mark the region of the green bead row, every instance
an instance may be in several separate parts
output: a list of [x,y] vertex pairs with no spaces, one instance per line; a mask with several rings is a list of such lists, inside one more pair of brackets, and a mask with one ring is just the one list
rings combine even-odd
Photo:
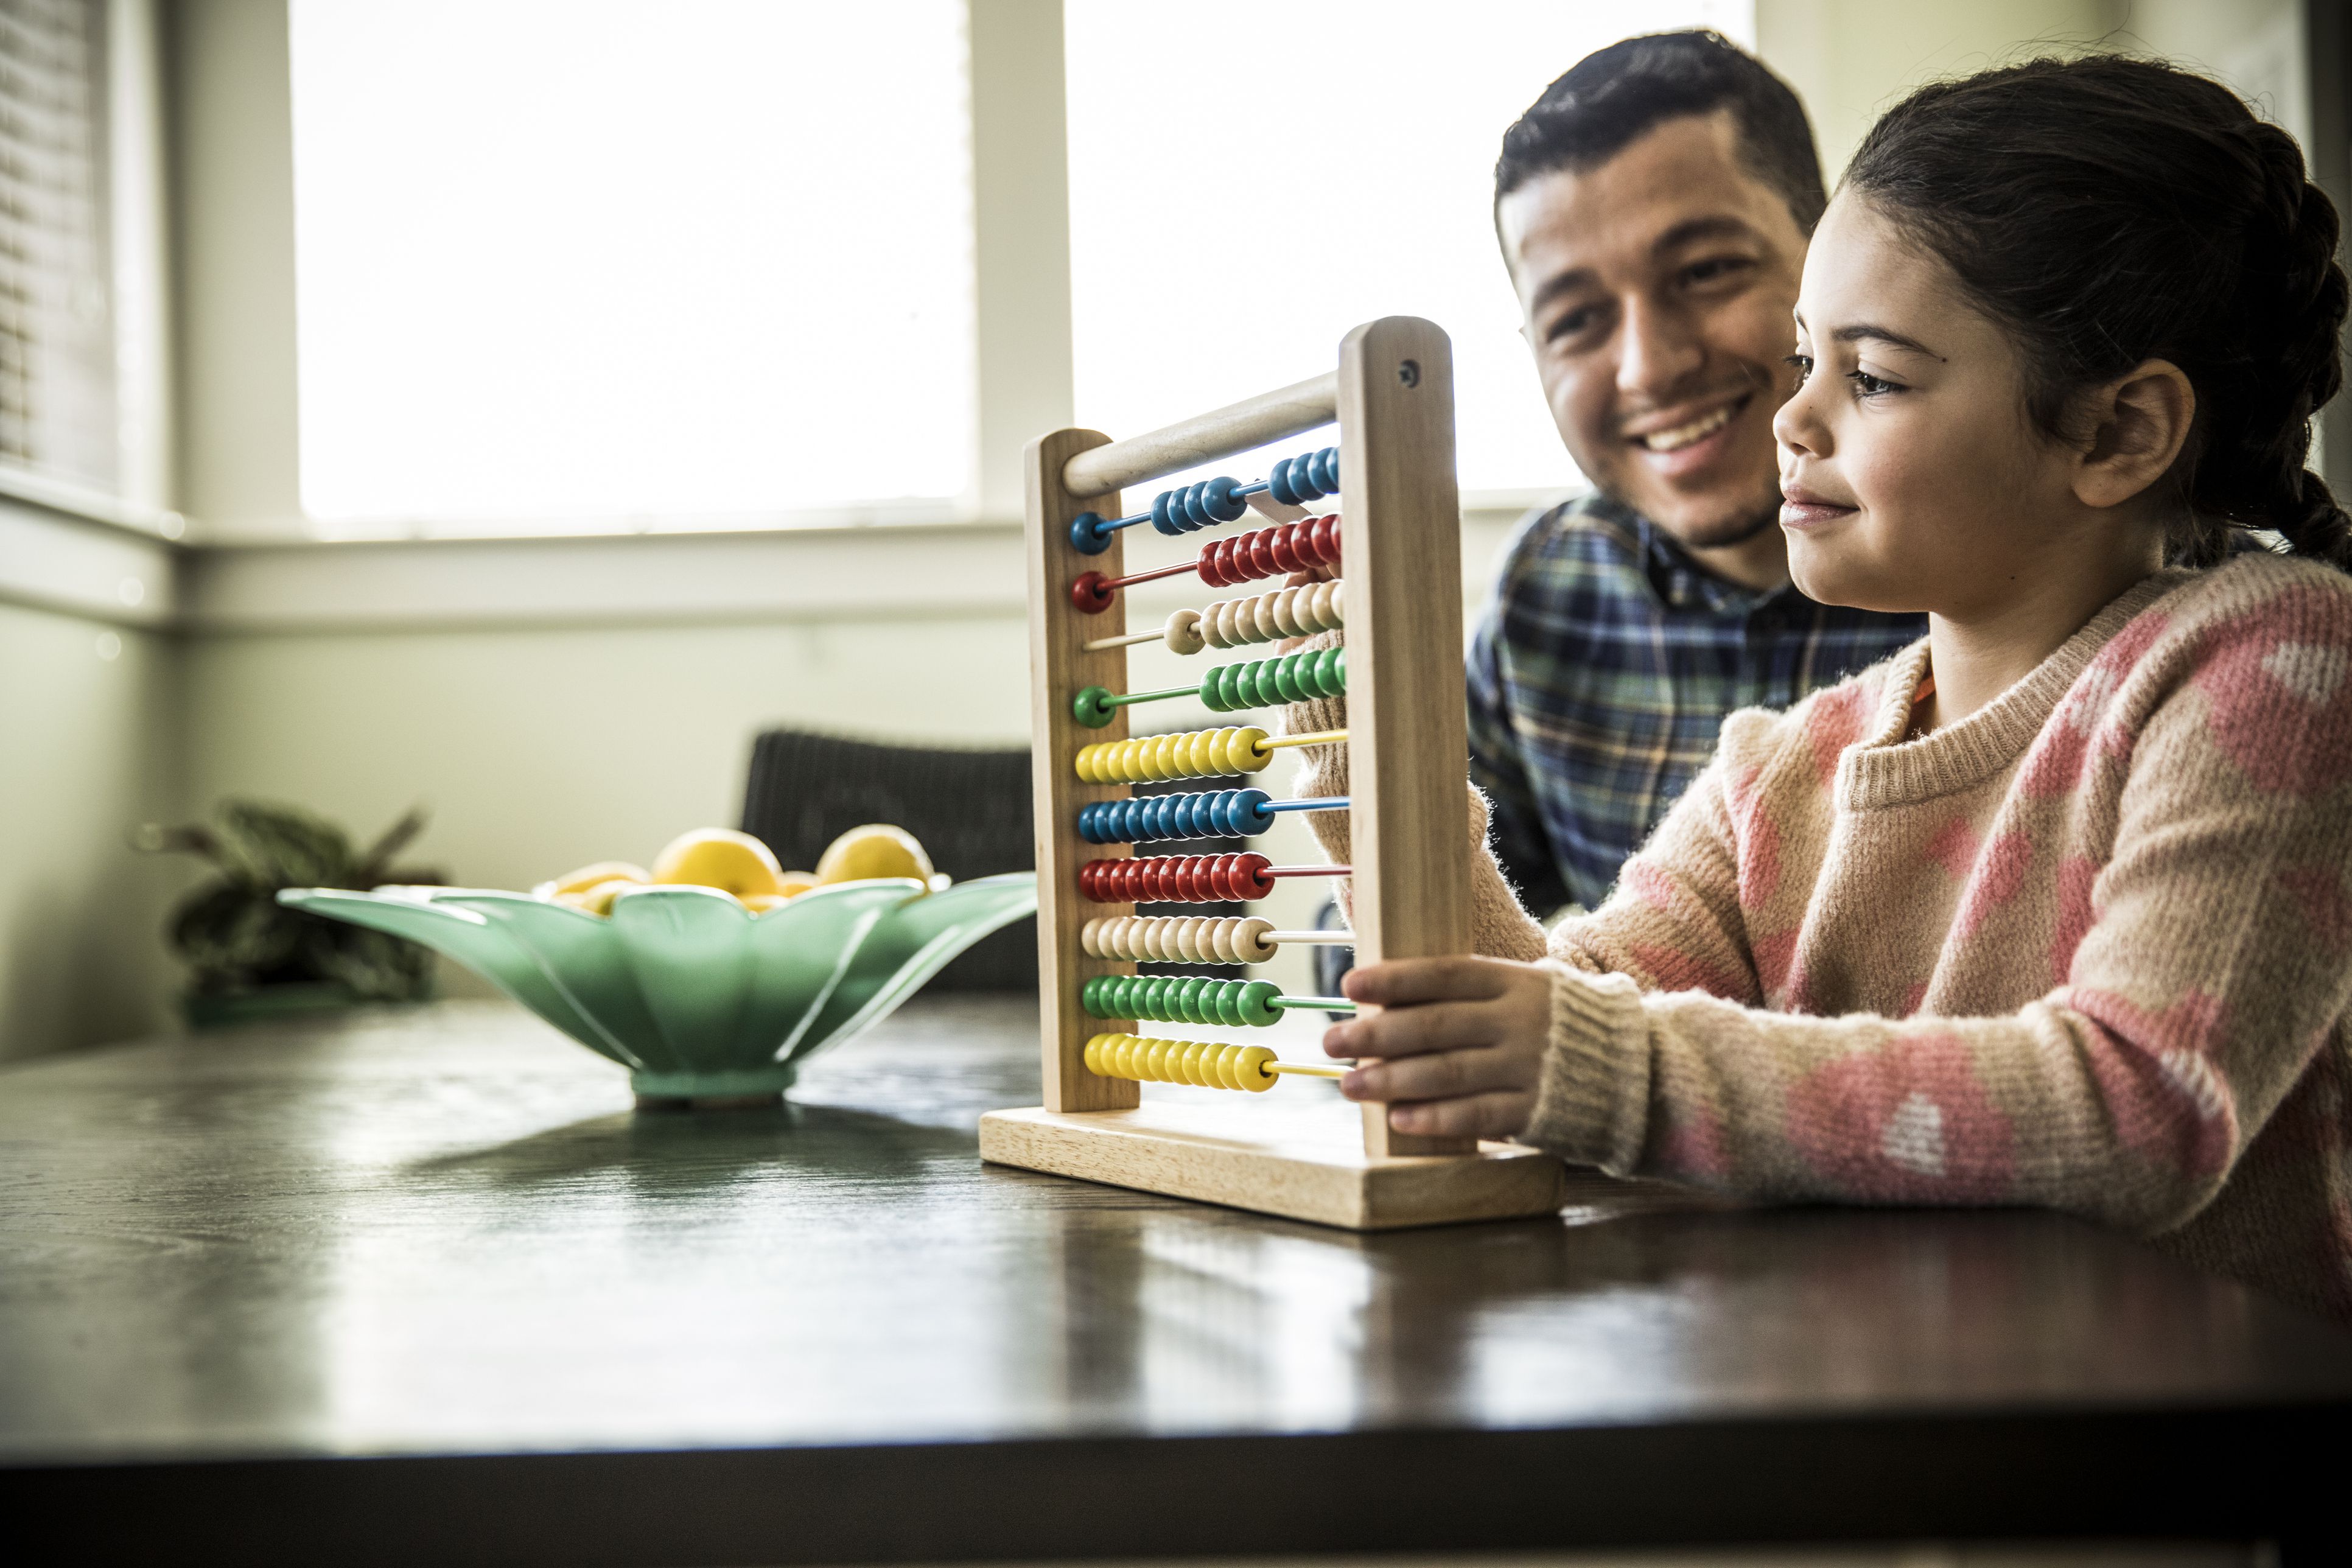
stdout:
[[1279,984],[1266,980],[1234,981],[1180,976],[1111,975],[1090,978],[1082,988],[1082,1005],[1090,1016],[1100,1019],[1167,1021],[1237,1026],[1274,1025],[1282,1015],[1270,1002],[1281,994]]
[[1304,650],[1271,658],[1223,667],[1212,670],[1200,686],[1200,700],[1212,710],[1220,712],[1345,695],[1346,688],[1345,649],[1337,647],[1318,650]]

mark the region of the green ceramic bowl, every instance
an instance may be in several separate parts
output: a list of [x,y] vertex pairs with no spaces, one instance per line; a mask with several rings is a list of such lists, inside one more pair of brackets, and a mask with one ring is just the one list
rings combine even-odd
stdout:
[[637,1096],[654,1101],[774,1096],[793,1085],[800,1062],[880,1021],[972,942],[1036,910],[1035,874],[1026,872],[970,880],[932,892],[912,879],[871,879],[816,889],[756,917],[726,894],[697,887],[653,887],[622,892],[605,918],[519,892],[393,886],[366,892],[320,889],[281,890],[280,903],[417,942],[469,967],[574,1040],[629,1068]]

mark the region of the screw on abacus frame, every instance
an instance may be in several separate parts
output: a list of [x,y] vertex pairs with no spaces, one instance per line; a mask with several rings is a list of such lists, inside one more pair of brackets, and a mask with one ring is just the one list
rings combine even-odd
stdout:
[[1400,363],[1398,373],[1401,383],[1407,388],[1418,387],[1421,377],[1421,369],[1416,360],[1407,359]]

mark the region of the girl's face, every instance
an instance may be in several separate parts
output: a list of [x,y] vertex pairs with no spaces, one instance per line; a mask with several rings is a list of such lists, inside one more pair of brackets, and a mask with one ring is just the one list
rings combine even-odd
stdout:
[[1997,611],[2078,511],[2070,485],[2077,456],[2036,432],[2026,415],[2023,367],[2006,333],[1972,307],[1944,264],[1923,252],[1850,192],[1835,197],[1817,230],[1804,268],[1796,314],[1799,389],[1774,419],[1791,577],[1816,601],[1886,612],[1927,611],[1967,620]]

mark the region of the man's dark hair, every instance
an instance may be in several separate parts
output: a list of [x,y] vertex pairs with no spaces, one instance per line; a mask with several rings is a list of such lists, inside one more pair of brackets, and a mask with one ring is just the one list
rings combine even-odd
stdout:
[[1591,54],[1554,81],[1505,134],[1496,173],[1496,201],[1546,173],[1597,166],[1666,120],[1729,110],[1742,161],[1752,174],[1782,197],[1801,232],[1810,237],[1827,202],[1810,121],[1796,94],[1759,61],[1712,30],[1687,30],[1628,38]]

